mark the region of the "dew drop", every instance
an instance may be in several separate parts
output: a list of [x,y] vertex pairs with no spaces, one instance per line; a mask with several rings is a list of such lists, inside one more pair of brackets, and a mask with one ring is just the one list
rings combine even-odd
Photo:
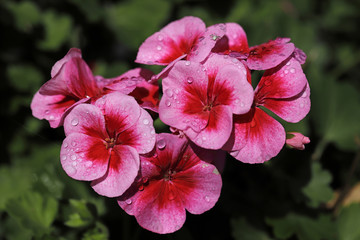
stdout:
[[72,154],[70,158],[72,159],[70,160],[76,160],[77,158],[75,154],[74,154],[73,155]]
[[62,155],[61,158],[62,161],[64,161],[68,158],[67,157],[66,155]]
[[196,140],[197,144],[202,144],[202,140],[200,138]]
[[290,61],[289,60],[286,64],[288,67],[290,65]]
[[256,122],[254,121],[253,120],[250,124],[250,127],[254,128],[256,126]]
[[168,199],[171,201],[175,199],[176,197],[176,196],[173,191],[173,190],[170,189],[168,195]]
[[284,77],[284,76],[283,72],[281,75],[280,73],[280,77]]
[[302,96],[303,98],[307,97],[307,92],[305,91]]
[[148,119],[144,119],[143,122],[144,125],[148,125],[150,121]]
[[193,78],[192,77],[188,77],[187,80],[187,81],[190,85],[193,81]]
[[74,140],[71,144],[74,148],[77,144]]
[[158,35],[157,39],[158,41],[162,41],[164,39],[162,35]]
[[139,191],[143,191],[144,190],[144,186],[142,184],[140,185],[139,185],[138,189]]
[[295,73],[295,69],[293,68],[291,68],[290,71],[291,73]]
[[76,170],[73,166],[69,165],[68,165],[66,169],[66,172],[70,175],[74,175],[76,172]]
[[73,118],[75,119],[72,119],[71,124],[73,126],[77,126],[79,124],[79,120],[77,118]]
[[86,162],[85,163],[86,168],[87,167],[91,167],[93,165],[92,161],[88,161]]
[[288,74],[289,71],[288,70],[284,70],[284,73],[287,74]]
[[171,106],[171,102],[168,100],[166,100],[165,103],[166,106],[169,107]]
[[163,149],[166,147],[166,143],[164,139],[161,139],[157,141],[157,145],[158,149],[162,150]]
[[185,65],[188,66],[192,63],[189,61],[185,61]]
[[132,204],[132,200],[130,199],[128,199],[124,202],[129,205]]
[[210,200],[209,196],[205,196],[204,198],[206,202],[210,202]]
[[54,120],[55,118],[52,114],[49,118],[49,120]]
[[240,105],[240,107],[244,107],[245,106],[244,102],[241,102]]
[[167,88],[165,92],[167,96],[171,98],[172,96],[173,98],[173,93],[172,89],[169,88],[168,90]]
[[162,49],[162,48],[159,44],[156,49],[159,51],[163,50]]
[[217,168],[214,168],[213,173],[217,175],[219,175],[220,174]]
[[77,166],[77,162],[75,160],[73,163],[72,161],[72,164],[75,168]]
[[48,110],[46,110],[45,113],[47,115],[51,112]]
[[63,145],[64,148],[67,148],[68,147],[68,143],[66,141]]
[[300,108],[304,108],[305,104],[304,103],[300,103]]

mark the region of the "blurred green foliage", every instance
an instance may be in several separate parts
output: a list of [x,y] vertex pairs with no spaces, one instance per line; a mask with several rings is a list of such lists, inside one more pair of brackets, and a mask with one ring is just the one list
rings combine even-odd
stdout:
[[[358,240],[360,236],[357,225],[360,220],[360,205],[358,199],[350,199],[351,205],[345,207],[342,203],[350,190],[360,179],[359,152],[360,138],[360,36],[357,25],[360,21],[360,2],[348,0],[268,0],[215,1],[195,0],[125,0],[121,1],[111,0],[18,1],[2,0],[0,4],[0,38],[1,110],[2,128],[0,138],[1,142],[0,183],[0,239],[82,239],[86,240],[119,239],[212,239],[261,240],[280,239],[319,240],[323,239]],[[311,88],[312,109],[308,117],[298,124],[283,123],[288,131],[300,131],[310,137],[311,142],[302,152],[284,148],[280,155],[263,165],[243,164],[229,157],[223,175],[223,190],[218,203],[214,208],[200,216],[188,215],[187,221],[181,230],[168,236],[158,236],[140,228],[133,217],[126,215],[117,205],[116,201],[96,195],[87,182],[76,181],[68,177],[61,168],[59,157],[60,146],[64,136],[63,129],[51,129],[47,122],[33,118],[29,107],[32,97],[42,84],[49,79],[52,65],[66,54],[70,47],[81,47],[85,59],[96,74],[113,77],[139,65],[134,63],[139,45],[150,35],[171,21],[187,15],[199,16],[209,25],[222,22],[238,22],[247,33],[249,45],[256,45],[278,37],[287,37],[306,53],[308,58],[303,67]],[[163,131],[164,125],[156,118],[156,129]],[[144,66],[158,73],[160,68]]]

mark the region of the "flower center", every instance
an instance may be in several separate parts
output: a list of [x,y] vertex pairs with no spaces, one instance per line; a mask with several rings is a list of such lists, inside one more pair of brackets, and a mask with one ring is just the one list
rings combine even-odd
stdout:
[[166,171],[163,177],[164,180],[166,181],[170,181],[174,179],[174,176],[176,173],[177,172],[170,169],[167,171]]
[[104,144],[106,148],[106,149],[113,148],[115,145],[115,139],[113,138],[106,138]]
[[209,103],[203,106],[203,111],[210,111],[212,109],[213,105],[213,103]]

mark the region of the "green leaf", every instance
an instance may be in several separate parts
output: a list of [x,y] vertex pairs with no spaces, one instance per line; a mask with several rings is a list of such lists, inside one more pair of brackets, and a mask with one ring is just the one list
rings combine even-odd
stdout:
[[360,94],[354,87],[347,83],[340,83],[335,81],[330,75],[324,76],[322,80],[314,81],[312,84],[312,108],[311,112],[318,134],[323,137],[323,140],[329,142],[334,142],[337,146],[343,150],[356,150],[357,148],[355,141],[355,137],[360,135],[360,108],[356,107],[360,105]]
[[18,3],[12,2],[9,1],[7,4],[7,8],[13,13],[16,27],[21,31],[23,31],[28,32],[32,30],[33,25],[37,24],[40,20],[41,16],[40,12],[37,6],[33,2],[27,1],[23,1]]
[[99,5],[99,1],[95,0],[87,0],[85,5],[82,0],[69,0],[69,2],[75,5],[79,8],[79,10],[83,12],[87,19],[91,22],[99,21],[103,14],[103,10],[101,6]]
[[69,219],[64,224],[70,227],[75,227],[73,228],[88,226],[94,222],[94,216],[92,212],[89,207],[90,207],[90,203],[89,205],[85,200],[80,200],[70,199],[70,203],[72,211],[72,212],[68,217]]
[[58,208],[58,202],[54,199],[50,197],[44,197],[36,192],[28,192],[23,196],[15,200],[8,202],[6,206],[8,212],[10,216],[16,219],[20,222],[22,226],[33,231],[36,236],[40,237],[46,234],[51,232],[51,225],[55,218],[57,214]]
[[360,230],[359,226],[360,218],[360,204],[351,204],[351,205],[342,209],[339,216],[337,220],[338,232],[339,236],[339,240],[356,240],[360,239]]
[[44,39],[38,43],[38,47],[44,50],[56,50],[64,43],[69,40],[72,28],[72,19],[67,15],[59,14],[49,9],[43,16],[42,21],[44,22],[45,32],[45,39]]
[[332,178],[331,174],[326,170],[323,170],[319,162],[313,162],[311,168],[311,177],[310,181],[302,190],[303,192],[309,199],[308,205],[312,207],[317,207],[322,203],[329,201],[333,196],[333,191],[330,185]]
[[111,5],[106,10],[105,19],[107,24],[113,31],[121,42],[134,49],[137,49],[144,40],[155,32],[160,30],[160,29],[165,22],[170,12],[170,5],[168,1],[164,0],[154,0],[150,1],[144,0],[135,0],[131,1],[127,1]]
[[255,228],[249,224],[247,223],[246,219],[242,217],[242,218],[235,219],[231,219],[232,232],[232,236],[237,240],[271,240],[271,238],[264,232]]
[[6,203],[10,200],[18,197],[31,188],[32,184],[30,180],[32,176],[30,170],[25,168],[21,168],[9,167],[2,166],[0,169],[0,211],[5,209]]
[[282,218],[276,218],[278,219],[270,218],[266,219],[267,224],[273,227],[274,234],[277,238],[282,239],[288,239],[295,234],[299,240],[331,240],[336,239],[336,232],[334,224],[331,219],[331,215],[321,215],[316,219],[311,218],[304,216],[291,213],[286,216]]
[[108,230],[104,225],[99,222],[97,222],[95,228],[92,229],[84,233],[82,240],[105,240],[109,239],[109,235]]

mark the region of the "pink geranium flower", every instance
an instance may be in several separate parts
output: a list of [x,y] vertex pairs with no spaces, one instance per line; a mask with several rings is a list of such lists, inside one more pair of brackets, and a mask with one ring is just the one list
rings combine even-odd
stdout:
[[235,59],[216,54],[212,54],[203,65],[197,62],[183,61],[177,62],[171,70],[166,78],[162,80],[164,94],[161,99],[159,107],[159,116],[162,121],[170,126],[180,130],[196,144],[201,147],[209,149],[220,149],[227,141],[231,133],[233,126],[233,114],[243,114],[249,111],[253,100],[253,89],[246,79],[246,70],[242,63]]
[[150,79],[148,70],[138,68],[129,71],[115,78],[107,79],[100,76],[94,76],[86,63],[82,58],[80,49],[71,48],[64,58],[56,62],[51,71],[51,79],[43,85],[35,95],[32,101],[31,106],[32,112],[34,116],[40,119],[45,119],[49,121],[51,127],[55,128],[62,125],[64,117],[75,106],[81,103],[93,101],[107,93],[116,91],[121,93],[128,94],[136,88],[137,82]]
[[200,18],[188,16],[179,20],[171,22],[159,31],[155,33],[145,40],[143,44],[140,47],[135,62],[145,64],[170,65],[162,71],[159,75],[163,73],[177,61],[183,59],[199,62],[203,61],[208,56],[215,44],[226,32],[225,24],[218,24],[206,28],[205,23]]
[[273,69],[267,70],[264,74],[255,90],[254,102],[252,108],[248,113],[234,116],[234,131],[227,144],[227,148],[236,159],[246,163],[262,163],[277,155],[284,145],[286,137],[285,131],[282,125],[260,108],[264,107],[271,111],[286,121],[294,123],[299,121],[305,117],[310,109],[310,89],[306,77],[303,72],[300,63],[293,58],[289,58],[287,62],[285,62]]
[[162,234],[171,233],[178,230],[183,226],[186,216],[186,210],[193,214],[200,214],[212,208],[217,201],[220,195],[222,184],[221,176],[215,166],[202,160],[212,160],[210,159],[201,159],[196,155],[186,139],[170,134],[160,134],[157,139],[157,146],[150,156],[141,156],[141,169],[140,174],[135,182],[132,186],[126,193],[117,199],[119,204],[129,215],[134,215],[138,223],[144,228],[151,231]]
[[155,132],[152,119],[148,113],[138,105],[134,98],[120,93],[110,93],[97,100],[94,104],[79,104],[68,114],[64,121],[64,128],[66,136],[62,144],[60,156],[63,168],[68,175],[76,180],[92,181],[91,185],[95,191],[101,195],[111,197],[115,197],[120,195],[130,187],[138,173],[139,167],[139,154],[144,154],[149,152],[153,149],[155,142]]

